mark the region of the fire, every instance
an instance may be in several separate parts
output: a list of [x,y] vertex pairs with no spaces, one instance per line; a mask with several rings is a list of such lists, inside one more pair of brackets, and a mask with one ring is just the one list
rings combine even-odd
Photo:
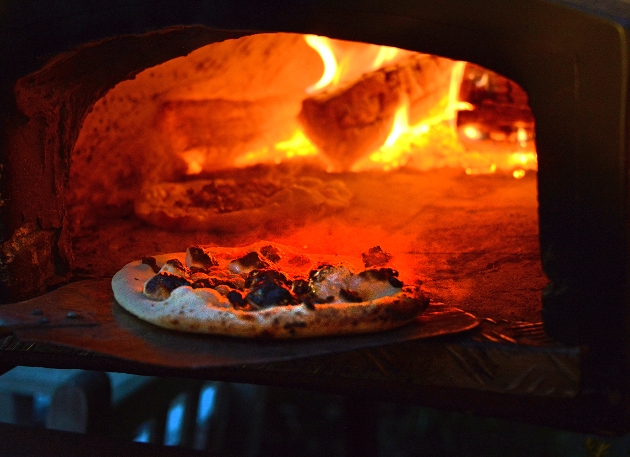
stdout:
[[293,135],[290,139],[276,143],[273,148],[264,147],[256,151],[251,151],[235,160],[235,167],[243,167],[257,163],[268,163],[272,162],[278,164],[286,160],[298,157],[317,156],[319,153],[317,149],[308,139],[301,129],[296,129]]
[[[463,81],[471,81],[474,90],[491,91],[493,83],[491,72],[485,71],[479,74],[467,74],[467,63],[451,61],[450,77],[443,78],[442,99],[437,99],[424,117],[411,123],[414,100],[402,93],[397,107],[391,115],[391,128],[380,147],[355,159],[351,155],[346,169],[354,172],[372,169],[389,170],[403,167],[424,170],[440,167],[462,167],[468,175],[491,173],[501,170],[510,171],[516,180],[525,177],[526,171],[538,168],[531,124],[515,123],[510,130],[503,126],[493,126],[482,114],[475,115],[478,105],[459,99]],[[371,72],[397,64],[415,53],[391,47],[347,42],[314,35],[305,35],[305,42],[320,55],[324,68],[320,79],[305,89],[305,97],[341,93]],[[261,162],[281,162],[298,157],[308,157],[319,162],[328,170],[339,169],[339,164],[333,165],[335,158],[330,152],[323,155],[301,128],[297,128],[292,137],[255,151],[250,151],[237,158],[235,166],[245,166]],[[194,173],[204,165],[191,151],[189,161],[189,173]],[[474,113],[466,119],[479,117],[479,121],[459,123],[459,114],[463,112]],[[396,74],[399,79],[407,77],[404,69]],[[355,109],[353,104],[347,109]]]
[[324,65],[324,71],[319,81],[307,88],[305,93],[310,94],[335,87],[345,82],[357,79],[363,74],[369,71],[378,69],[384,65],[391,62],[409,52],[397,48],[361,43],[346,42],[315,35],[305,35],[305,42],[318,53]]
[[392,61],[398,54],[400,50],[397,48],[385,46],[380,46],[378,54],[372,65],[372,69],[376,70],[386,63]]
[[310,94],[328,86],[335,78],[338,74],[338,70],[337,61],[330,45],[330,41],[328,38],[314,35],[306,35],[305,39],[308,45],[317,51],[321,57],[324,64],[324,73],[318,82],[306,89],[306,92]]

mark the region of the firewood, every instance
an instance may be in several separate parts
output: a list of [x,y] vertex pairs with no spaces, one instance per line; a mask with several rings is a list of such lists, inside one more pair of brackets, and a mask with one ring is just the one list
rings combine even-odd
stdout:
[[348,170],[357,160],[378,149],[386,140],[391,130],[396,110],[406,101],[410,107],[410,120],[414,122],[429,114],[448,93],[452,61],[438,57],[419,54],[414,54],[396,63],[365,74],[358,81],[306,98],[302,103],[302,109],[298,117],[308,137],[333,163],[340,170]]

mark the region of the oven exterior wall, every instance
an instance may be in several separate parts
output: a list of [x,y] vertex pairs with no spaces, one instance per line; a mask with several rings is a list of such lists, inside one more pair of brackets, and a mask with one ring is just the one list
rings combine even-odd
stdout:
[[[591,345],[595,350],[594,365],[604,364],[604,374],[595,377],[590,383],[626,384],[629,355],[628,203],[627,192],[628,21],[630,9],[620,1],[594,7],[590,3],[525,0],[518,2],[448,0],[444,2],[329,0],[292,1],[200,0],[180,5],[142,1],[91,2],[89,9],[80,1],[44,2],[11,0],[4,3],[0,15],[0,108],[3,116],[1,195],[6,201],[1,217],[2,230],[0,266],[0,289],[4,301],[18,300],[68,278],[72,265],[71,250],[62,226],[65,213],[63,194],[67,182],[70,152],[86,111],[111,85],[163,60],[182,54],[218,38],[205,27],[228,30],[300,32],[401,47],[479,63],[517,81],[528,93],[537,124],[540,232],[543,267],[551,282],[542,299],[546,329],[551,336],[565,342]],[[59,94],[55,102],[61,106],[49,119],[16,106],[14,87],[17,80],[40,69],[49,57],[72,50],[76,47],[126,34],[138,35],[123,38],[135,42],[137,59],[117,65],[107,78],[99,78],[100,68],[111,68],[118,56],[104,53],[90,62],[94,70],[80,89],[81,98]],[[38,266],[10,259],[11,248],[20,237],[30,237],[33,246],[47,245],[51,257]],[[16,287],[18,277],[36,277],[36,287]],[[75,87],[72,75],[59,73],[59,84]],[[15,152],[30,149],[28,160],[13,161]],[[80,99],[83,110],[65,111]],[[60,133],[63,142],[45,142]],[[179,41],[166,37],[171,33],[181,33]],[[50,167],[57,168],[60,176],[50,176]],[[179,32],[163,32],[167,27],[179,27]]]

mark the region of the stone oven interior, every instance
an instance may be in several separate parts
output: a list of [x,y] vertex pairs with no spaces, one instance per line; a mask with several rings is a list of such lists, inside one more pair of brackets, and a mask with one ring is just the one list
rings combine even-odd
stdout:
[[[20,329],[3,341],[2,364],[86,369],[306,387],[368,398],[376,397],[595,432],[626,433],[630,429],[628,255],[628,5],[622,1],[551,0],[410,2],[406,0],[277,2],[204,0],[182,4],[122,0],[111,4],[71,7],[66,3],[9,1],[0,14],[0,105],[3,116],[0,162],[0,302],[33,320],[32,308],[62,309],[65,320],[68,302],[56,299],[70,291],[102,315],[96,327]],[[492,174],[474,174],[485,169],[476,163],[446,167],[353,170],[353,158],[323,165],[307,154],[292,162],[269,160],[254,164],[224,162],[227,148],[210,148],[217,136],[186,133],[202,110],[226,133],[226,118],[217,114],[240,106],[248,109],[249,133],[258,128],[268,134],[284,111],[267,111],[273,97],[256,96],[262,105],[225,88],[204,96],[201,83],[185,85],[174,91],[158,89],[158,81],[192,80],[204,64],[150,77],[153,68],[210,46],[217,52],[226,43],[260,32],[308,33],[412,49],[475,63],[509,77],[525,88],[536,123],[537,169],[500,167]],[[114,335],[136,336],[136,330],[111,297],[110,275],[128,261],[150,253],[182,250],[189,244],[243,245],[261,237],[313,251],[359,253],[376,244],[395,254],[399,268],[419,280],[434,302],[465,309],[481,319],[478,329],[464,334],[342,352],[262,364],[209,366],[208,354],[226,350],[214,340],[145,331],[133,346]],[[144,175],[177,182],[245,175],[254,172],[293,177],[302,173],[319,182],[339,179],[352,196],[349,207],[313,218],[310,213],[236,230],[177,231],[153,226],[135,216],[134,199],[145,184]],[[297,68],[308,88],[324,69],[316,55],[301,42],[296,61],[276,62],[277,74]],[[463,131],[480,111],[460,110],[454,126],[465,150],[483,138],[478,130]],[[268,147],[242,133],[229,140],[256,152]],[[183,143],[185,147],[162,163],[152,152]],[[58,333],[71,334],[73,351],[55,348]],[[270,82],[271,73],[250,71],[248,83]],[[273,93],[277,96],[300,82],[293,73]],[[115,91],[145,81],[144,90]],[[137,125],[150,126],[155,136],[134,129]],[[121,113],[116,122],[106,116],[109,110]],[[298,100],[319,95],[294,93]]]
[[[72,276],[76,279],[112,276],[123,264],[146,255],[180,251],[193,244],[242,245],[265,239],[317,253],[357,255],[376,245],[394,254],[398,268],[412,281],[420,280],[434,302],[444,302],[486,317],[540,321],[541,291],[547,281],[541,269],[538,236],[536,177],[532,124],[523,141],[507,138],[496,109],[485,107],[497,129],[473,144],[477,138],[461,131],[475,122],[457,126],[457,116],[432,121],[431,130],[410,147],[417,153],[384,162],[366,160],[372,151],[360,141],[364,139],[381,144],[390,132],[394,113],[370,112],[369,100],[378,97],[382,112],[384,92],[350,97],[343,103],[367,128],[335,134],[364,152],[355,157],[349,148],[313,154],[313,146],[295,145],[302,102],[324,71],[322,59],[301,34],[260,34],[214,42],[189,54],[149,68],[118,84],[95,102],[83,122],[71,155],[66,205],[73,260]],[[312,180],[333,203],[267,217],[262,220],[249,219],[204,230],[178,230],[177,225],[157,226],[137,217],[133,208],[146,186],[166,181],[191,182],[201,179],[263,179]],[[454,61],[424,54],[414,70],[392,61],[404,70],[387,74],[403,79],[408,71],[417,87],[409,112],[409,125],[444,115]],[[372,45],[337,41],[354,60]],[[371,71],[351,70],[341,88],[351,86]],[[469,87],[485,77],[468,65]],[[515,114],[503,105],[508,125]],[[475,115],[475,111],[461,109],[459,117]],[[466,75],[460,77],[457,94],[464,88]],[[366,114],[357,115],[364,104]],[[365,121],[360,116],[379,118]]]

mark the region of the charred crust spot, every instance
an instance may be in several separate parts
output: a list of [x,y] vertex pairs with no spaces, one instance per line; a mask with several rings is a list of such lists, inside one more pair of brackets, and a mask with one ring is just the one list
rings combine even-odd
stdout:
[[306,265],[310,262],[309,258],[303,255],[299,254],[295,255],[289,259],[288,263],[293,266],[298,267],[300,267]]
[[178,319],[172,319],[171,322],[171,324],[175,326],[179,326],[180,323]]
[[266,258],[271,261],[271,262],[276,263],[281,260],[280,251],[278,248],[272,245],[269,245],[265,246],[260,249],[260,253]]
[[340,298],[341,298],[348,302],[362,302],[363,300],[356,291],[349,289],[340,288]]
[[142,264],[149,265],[152,269],[155,274],[159,273],[160,269],[157,264],[155,257],[149,256],[145,256],[143,257],[142,258]]
[[248,321],[253,321],[255,318],[253,314],[249,313],[244,313],[239,316],[240,319]]
[[333,302],[335,298],[334,296],[329,296],[325,298],[314,297],[312,300],[312,303],[317,304],[324,304]]
[[388,278],[389,283],[394,287],[398,288],[402,288],[404,284],[398,278],[391,276]]
[[392,255],[382,250],[381,246],[376,246],[369,249],[367,253],[361,253],[364,264],[366,268],[383,265],[387,264],[391,259]]
[[303,328],[307,327],[307,324],[304,322],[291,322],[287,323],[282,327],[286,330],[293,330],[297,328]]

